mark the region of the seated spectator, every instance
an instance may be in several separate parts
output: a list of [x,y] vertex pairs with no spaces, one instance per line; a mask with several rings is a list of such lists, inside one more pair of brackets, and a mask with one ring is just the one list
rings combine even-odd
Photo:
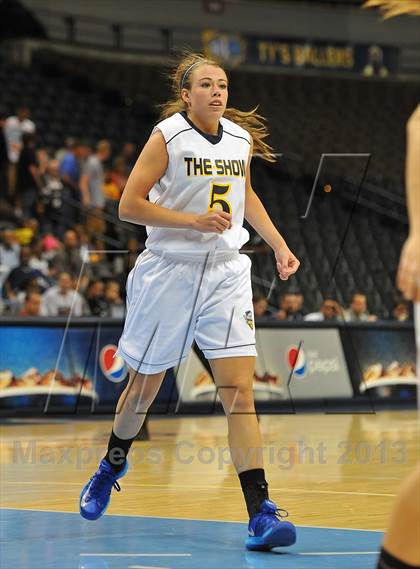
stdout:
[[111,204],[117,206],[113,208],[116,212],[118,208],[118,204],[121,194],[121,193],[117,185],[113,180],[111,171],[107,170],[104,175],[104,179],[103,190],[106,200],[106,210],[108,210]]
[[254,317],[256,318],[260,318],[268,315],[267,309],[268,307],[268,302],[266,297],[261,294],[256,294],[253,298]]
[[31,255],[29,263],[29,266],[33,268],[38,270],[46,276],[49,276],[49,266],[48,261],[44,253],[44,242],[42,238],[40,238],[32,245],[31,250]]
[[20,217],[16,213],[14,207],[7,201],[0,196],[0,223],[5,222],[9,227],[17,225],[20,221]]
[[72,274],[79,275],[83,265],[83,261],[80,250],[80,245],[77,233],[73,230],[67,230],[64,235],[64,241],[63,239],[64,247],[57,253],[53,259],[53,263],[58,272],[63,272],[68,271]]
[[89,264],[90,274],[91,278],[98,280],[109,279],[113,276],[106,252],[106,246],[104,242],[100,239],[96,239],[93,243],[93,250],[89,254]]
[[3,266],[7,268],[8,272],[19,265],[20,261],[20,246],[14,234],[13,230],[7,229],[3,231],[1,236],[0,249],[0,267]]
[[21,310],[18,315],[23,316],[35,317],[40,316],[41,298],[41,294],[35,291],[26,293],[24,304]]
[[304,316],[302,310],[303,300],[303,296],[299,293],[285,293],[280,296],[279,311],[274,315],[276,319],[280,320],[293,321],[302,321]]
[[410,307],[409,303],[405,301],[401,301],[394,308],[392,313],[393,319],[402,322],[404,322],[412,319],[410,312]]
[[41,295],[45,289],[41,289],[35,277],[27,282],[25,288],[17,293],[15,298],[13,302],[10,306],[9,311],[10,312],[18,314],[23,308],[26,298],[29,293],[37,293]]
[[74,290],[74,284],[71,275],[67,272],[60,272],[58,280],[58,285],[50,288],[42,295],[41,312],[42,316],[66,316],[70,314],[75,317],[79,317],[88,314],[85,302],[83,298],[78,292]]
[[104,296],[105,288],[104,282],[100,280],[94,280],[89,283],[85,295],[90,311],[93,316],[97,316],[102,317],[108,316],[108,304]]
[[124,318],[125,314],[125,305],[121,297],[120,286],[118,282],[114,280],[111,280],[106,283],[105,290],[105,299],[108,305],[108,316],[114,318]]
[[26,219],[22,222],[21,227],[17,228],[14,233],[20,245],[31,245],[31,243],[39,237],[39,224],[38,220],[34,218],[29,218],[31,219]]
[[370,314],[367,308],[367,300],[366,295],[360,293],[356,293],[352,296],[350,305],[348,309],[343,311],[344,320],[352,322],[353,321],[373,321],[377,320],[377,316]]
[[304,316],[304,321],[343,321],[343,311],[338,302],[332,299],[327,298],[323,301],[320,308],[319,312],[310,313]]
[[31,258],[32,252],[30,247],[24,246],[21,250],[19,266],[14,268],[9,274],[4,284],[4,297],[8,299],[10,303],[15,300],[19,292],[25,290],[29,283],[35,282],[43,290],[47,289],[50,285],[48,279],[37,269],[32,268],[29,264]]
[[51,262],[51,266],[55,265],[52,261],[56,255],[61,249],[61,243],[55,236],[48,232],[42,239],[46,259]]

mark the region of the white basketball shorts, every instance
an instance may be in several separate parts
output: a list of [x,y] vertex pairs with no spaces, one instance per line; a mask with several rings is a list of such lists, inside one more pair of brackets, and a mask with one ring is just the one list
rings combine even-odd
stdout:
[[157,254],[146,249],[139,257],[127,280],[127,312],[123,333],[119,342],[118,353],[131,368],[146,374],[157,373],[177,365],[187,357],[194,339],[207,359],[241,356],[256,356],[254,321],[250,272],[251,262],[247,255],[230,252],[224,256],[202,258],[191,260],[190,256],[172,256],[168,254]]

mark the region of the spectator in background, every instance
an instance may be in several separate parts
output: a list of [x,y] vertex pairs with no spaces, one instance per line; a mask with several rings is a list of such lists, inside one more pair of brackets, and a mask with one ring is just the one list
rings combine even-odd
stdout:
[[4,132],[6,140],[9,164],[8,171],[8,180],[9,194],[14,203],[14,197],[16,185],[16,178],[17,172],[16,168],[19,161],[22,145],[22,138],[24,134],[34,134],[36,129],[35,124],[30,118],[30,110],[26,107],[20,107],[17,111],[16,116],[10,116],[6,119],[4,127]]
[[348,309],[343,311],[344,320],[352,322],[353,321],[374,321],[378,318],[374,315],[369,313],[367,306],[367,300],[366,295],[362,294],[358,292],[358,293],[353,294],[350,305]]
[[304,316],[304,321],[331,321],[331,322],[343,320],[343,311],[339,304],[336,300],[328,298],[322,302],[319,312],[310,313]]
[[11,270],[18,266],[20,262],[20,246],[17,241],[13,231],[8,229],[9,230],[4,230],[1,236],[0,249],[0,293],[2,290],[4,282]]
[[279,320],[294,321],[302,321],[304,316],[302,310],[303,300],[303,296],[299,293],[285,293],[280,296],[279,309],[277,313],[275,314],[275,318]]
[[0,266],[4,266],[8,268],[8,272],[19,265],[20,261],[20,246],[15,236],[14,232],[10,229],[7,229],[2,232],[0,247]]
[[125,231],[121,223],[118,224],[112,223],[111,219],[116,220],[118,219],[118,211],[119,201],[128,178],[127,173],[127,167],[125,159],[123,156],[117,156],[114,161],[112,170],[107,172],[105,176],[105,182],[103,187],[106,199],[105,211],[110,218],[107,220],[106,227],[106,236],[122,244],[124,248],[126,239],[124,235]]
[[111,171],[111,179],[115,184],[118,189],[119,193],[118,199],[119,199],[123,191],[126,184],[128,178],[127,171],[127,162],[123,156],[117,156],[113,163],[113,167]]
[[23,145],[17,166],[17,185],[16,204],[21,207],[24,218],[29,218],[36,217],[38,213],[37,205],[43,184],[36,154],[35,145],[35,138],[33,134],[25,133],[22,138]]
[[44,148],[40,148],[36,150],[36,155],[39,167],[39,170],[42,177],[46,174],[49,162],[50,162],[50,158],[48,154],[48,151]]
[[63,202],[62,212],[63,218],[68,220],[68,224],[72,226],[78,222],[80,215],[79,210],[81,203],[80,180],[82,164],[86,160],[90,153],[90,148],[87,142],[75,140],[69,144],[69,147],[60,164],[60,175],[64,186],[62,194]]
[[15,229],[14,233],[18,241],[22,246],[31,244],[35,240],[39,237],[39,224],[38,220],[34,218],[29,218],[31,219],[26,219],[22,222],[21,226]]
[[81,256],[79,240],[76,232],[72,229],[66,231],[64,235],[64,247],[56,254],[52,260],[53,264],[59,273],[61,272],[68,271],[72,274],[79,275],[83,264],[83,261]]
[[264,295],[260,294],[255,294],[253,297],[254,318],[259,318],[267,316],[268,303],[267,299]]
[[89,233],[103,234],[105,230],[105,224],[101,216],[102,216],[105,206],[106,198],[103,190],[104,180],[104,170],[103,163],[109,158],[111,151],[110,142],[103,140],[96,145],[96,152],[89,157],[85,163],[80,181],[80,185],[83,205],[90,210],[87,216],[86,226]]
[[66,137],[64,143],[64,147],[59,148],[54,154],[54,159],[59,160],[57,161],[61,164],[63,160],[67,153],[71,151],[72,147],[73,149],[76,141],[77,140],[73,137]]
[[32,268],[29,264],[32,253],[31,248],[27,246],[21,248],[20,257],[20,265],[11,270],[4,284],[4,295],[10,303],[11,302],[15,301],[18,293],[25,290],[29,283],[38,285],[40,287],[44,290],[48,288],[50,283],[40,271]]
[[10,197],[8,191],[8,153],[6,140],[4,127],[5,127],[6,114],[5,114],[4,110],[0,108],[0,201],[5,200],[9,201]]
[[40,316],[41,300],[41,293],[33,291],[31,292],[27,292],[25,298],[24,304],[18,315],[28,317],[36,317]]
[[104,179],[103,190],[105,197],[107,206],[109,202],[118,206],[119,198],[120,200],[121,194],[119,188],[113,179],[112,175],[112,171],[108,170],[104,172]]
[[74,290],[74,286],[73,279],[68,272],[61,272],[58,278],[58,282],[57,286],[52,287],[45,292],[42,296],[41,309],[42,316],[67,316],[71,310],[71,315],[75,317],[79,317],[88,313],[84,299],[78,292]]
[[44,276],[49,277],[49,266],[47,258],[44,255],[44,242],[42,238],[38,238],[33,244],[31,248],[32,252],[29,263],[29,266],[34,269],[39,270]]
[[137,152],[135,144],[131,142],[125,142],[122,148],[120,156],[124,159],[126,168],[126,172],[127,178],[130,173],[136,162],[137,158]]
[[104,317],[108,315],[108,304],[105,298],[105,286],[103,281],[99,280],[94,280],[89,283],[86,292],[85,297],[89,306],[90,312],[93,316]]
[[393,319],[398,321],[403,322],[410,320],[412,320],[412,317],[410,313],[410,306],[408,302],[406,301],[401,301],[394,308],[392,313]]
[[89,261],[90,251],[96,249],[93,245],[90,237],[86,230],[85,226],[83,224],[79,224],[73,227],[76,234],[78,240],[79,246],[80,255],[83,260]]
[[51,232],[59,238],[63,238],[63,228],[61,208],[62,208],[62,194],[64,186],[60,177],[59,164],[58,160],[49,160],[44,179],[45,183],[42,190],[42,194],[44,214],[42,219],[43,229],[44,232]]
[[105,288],[105,299],[108,305],[108,316],[114,318],[124,318],[125,314],[125,305],[121,297],[120,285],[116,280],[111,280],[106,283]]
[[101,280],[110,278],[114,275],[112,275],[111,267],[105,252],[106,248],[105,243],[99,239],[95,239],[93,242],[93,251],[89,253],[90,272],[91,276],[97,280]]

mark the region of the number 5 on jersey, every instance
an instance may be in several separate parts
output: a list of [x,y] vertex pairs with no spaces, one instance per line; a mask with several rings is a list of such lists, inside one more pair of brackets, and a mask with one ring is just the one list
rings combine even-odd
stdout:
[[211,186],[210,199],[208,209],[211,210],[221,209],[225,212],[231,214],[232,212],[232,208],[230,202],[223,198],[222,196],[226,196],[229,192],[231,188],[231,184],[222,184],[212,183]]

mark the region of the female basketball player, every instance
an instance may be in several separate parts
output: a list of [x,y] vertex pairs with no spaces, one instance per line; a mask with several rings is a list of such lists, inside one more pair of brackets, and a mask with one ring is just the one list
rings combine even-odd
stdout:
[[[409,119],[407,126],[406,177],[406,189],[410,231],[401,254],[397,277],[397,283],[405,298],[413,301],[417,352],[417,379],[420,380],[420,174],[419,167],[420,145],[420,103]],[[383,546],[378,563],[377,569],[420,569],[420,463],[414,471],[407,477],[400,489],[395,502],[389,526],[385,536]],[[420,407],[420,386],[417,386],[418,401]],[[417,9],[420,16],[420,1]]]
[[[417,379],[420,380],[420,173],[419,166],[420,144],[420,103],[408,120],[406,131],[407,135],[406,158],[406,174],[405,179],[410,232],[401,253],[397,277],[397,284],[407,300],[412,300],[414,304],[415,329],[417,352]],[[397,495],[378,561],[377,569],[420,569],[420,542],[419,538],[420,516],[420,465],[418,464],[414,471],[405,479]],[[380,7],[385,19],[404,14],[420,16],[420,0],[368,0],[363,7]],[[420,407],[420,386],[417,390],[418,400],[418,407]]]
[[253,111],[245,113],[232,108],[227,109],[228,81],[225,71],[216,63],[191,53],[180,62],[173,76],[174,98],[164,106],[161,122],[155,127],[130,176],[121,199],[119,210],[121,220],[148,226],[147,248],[139,257],[127,281],[127,315],[124,330],[119,343],[119,352],[130,368],[129,382],[119,401],[107,453],[98,470],[83,489],[80,499],[80,513],[87,519],[96,519],[103,514],[108,504],[112,487],[121,490],[117,481],[127,470],[126,456],[162,383],[166,370],[186,359],[194,338],[209,361],[228,422],[228,434],[232,459],[238,473],[250,518],[247,545],[249,549],[267,549],[294,544],[296,538],[293,524],[279,519],[277,506],[269,499],[262,459],[262,442],[253,399],[253,376],[256,353],[249,257],[238,252],[249,236],[243,225],[244,216],[274,251],[280,278],[286,280],[298,269],[299,263],[274,226],[251,185],[250,164],[253,152],[272,162],[274,157],[264,139],[268,134],[260,116]]

